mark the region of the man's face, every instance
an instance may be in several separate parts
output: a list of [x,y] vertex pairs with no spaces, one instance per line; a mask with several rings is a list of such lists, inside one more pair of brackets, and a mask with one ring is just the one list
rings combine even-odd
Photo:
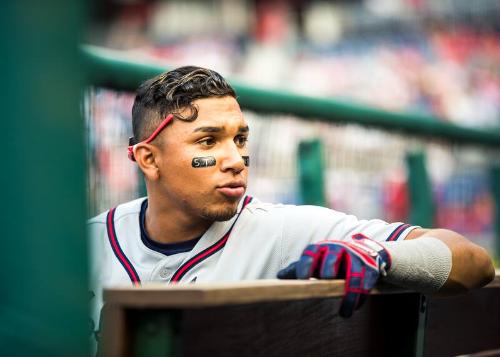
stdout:
[[[231,97],[200,99],[193,102],[198,108],[198,118],[191,122],[176,120],[166,128],[157,140],[161,140],[160,153],[158,158],[159,180],[159,191],[168,204],[191,215],[213,221],[222,221],[230,219],[236,212],[238,203],[246,191],[248,169],[245,165],[242,156],[248,155],[246,142],[248,137],[248,128],[237,101]],[[211,166],[205,166],[207,162],[214,161],[210,157],[215,158],[215,164]]]

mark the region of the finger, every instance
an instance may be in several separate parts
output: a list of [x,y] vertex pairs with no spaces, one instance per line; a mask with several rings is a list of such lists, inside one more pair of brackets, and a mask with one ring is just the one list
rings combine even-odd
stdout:
[[307,279],[312,276],[312,272],[315,266],[315,260],[318,258],[319,248],[317,245],[311,244],[306,247],[298,261],[295,261],[285,268],[280,270],[277,275],[279,279]]
[[357,306],[360,299],[360,294],[356,292],[347,292],[343,297],[339,311],[339,315],[344,318],[349,318],[353,313]]
[[278,270],[277,277],[279,279],[297,279],[296,270],[296,268],[297,262],[294,262],[284,268],[279,271]]
[[362,299],[360,297],[365,291],[362,286],[364,280],[363,277],[364,268],[361,260],[357,257],[345,252],[343,262],[345,270],[345,291],[339,312],[339,315],[346,318],[351,316],[355,309],[359,308]]
[[[360,293],[359,298],[355,307],[355,310],[359,309],[363,304],[370,292],[376,284],[380,275],[378,271],[373,269],[369,267],[365,267],[362,272],[359,285],[361,290]],[[353,281],[350,282],[351,290],[354,286]]]
[[375,285],[378,279],[379,275],[377,271],[368,266],[364,265],[360,258],[354,255],[346,255],[346,274],[345,295],[340,308],[339,315],[345,317],[349,317],[353,312],[361,307],[370,291]]
[[339,272],[343,259],[344,254],[345,256],[345,249],[341,247],[328,247],[328,249],[322,254],[324,254],[319,271],[319,277],[322,279],[332,279],[339,278]]
[[316,260],[317,258],[314,256],[305,255],[303,254],[297,262],[296,269],[296,274],[298,279],[308,279],[314,276],[315,265],[316,266],[317,265]]
[[366,294],[360,294],[359,296],[357,305],[355,306],[355,310],[358,310],[364,303],[366,301],[369,294],[368,293]]
[[319,268],[323,257],[323,253],[326,251],[326,247],[319,245],[315,244],[311,244],[306,247],[297,263],[296,270],[296,274],[298,279],[308,279],[312,277],[319,278]]

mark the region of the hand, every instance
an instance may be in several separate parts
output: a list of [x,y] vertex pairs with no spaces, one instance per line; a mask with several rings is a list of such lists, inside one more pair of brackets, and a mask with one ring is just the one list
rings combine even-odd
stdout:
[[371,289],[375,286],[380,274],[385,275],[391,264],[391,259],[389,254],[383,246],[361,234],[352,235],[352,241],[344,241],[328,240],[308,245],[298,261],[292,263],[287,267],[278,272],[278,279],[307,279],[311,278],[326,279],[345,279],[345,292],[339,312],[341,317],[349,317],[361,306]]

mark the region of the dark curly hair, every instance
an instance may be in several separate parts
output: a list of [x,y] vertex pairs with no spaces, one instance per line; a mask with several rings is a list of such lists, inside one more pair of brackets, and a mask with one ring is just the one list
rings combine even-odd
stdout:
[[[176,119],[187,121],[193,121],[197,118],[198,110],[193,101],[204,98],[230,96],[236,98],[236,94],[234,90],[220,74],[212,70],[194,66],[185,66],[166,72],[144,82],[138,88],[132,110],[133,137],[131,144],[145,140],[158,126],[167,114],[173,114]],[[180,113],[187,109],[187,114]]]

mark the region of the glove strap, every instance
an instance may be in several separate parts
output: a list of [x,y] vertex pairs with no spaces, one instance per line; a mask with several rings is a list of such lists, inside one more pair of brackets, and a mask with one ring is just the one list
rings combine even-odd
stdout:
[[349,243],[356,248],[361,250],[375,260],[379,268],[380,273],[384,276],[386,276],[387,272],[390,268],[392,264],[392,259],[390,253],[386,250],[384,246],[360,233],[357,233],[352,236],[353,241]]

